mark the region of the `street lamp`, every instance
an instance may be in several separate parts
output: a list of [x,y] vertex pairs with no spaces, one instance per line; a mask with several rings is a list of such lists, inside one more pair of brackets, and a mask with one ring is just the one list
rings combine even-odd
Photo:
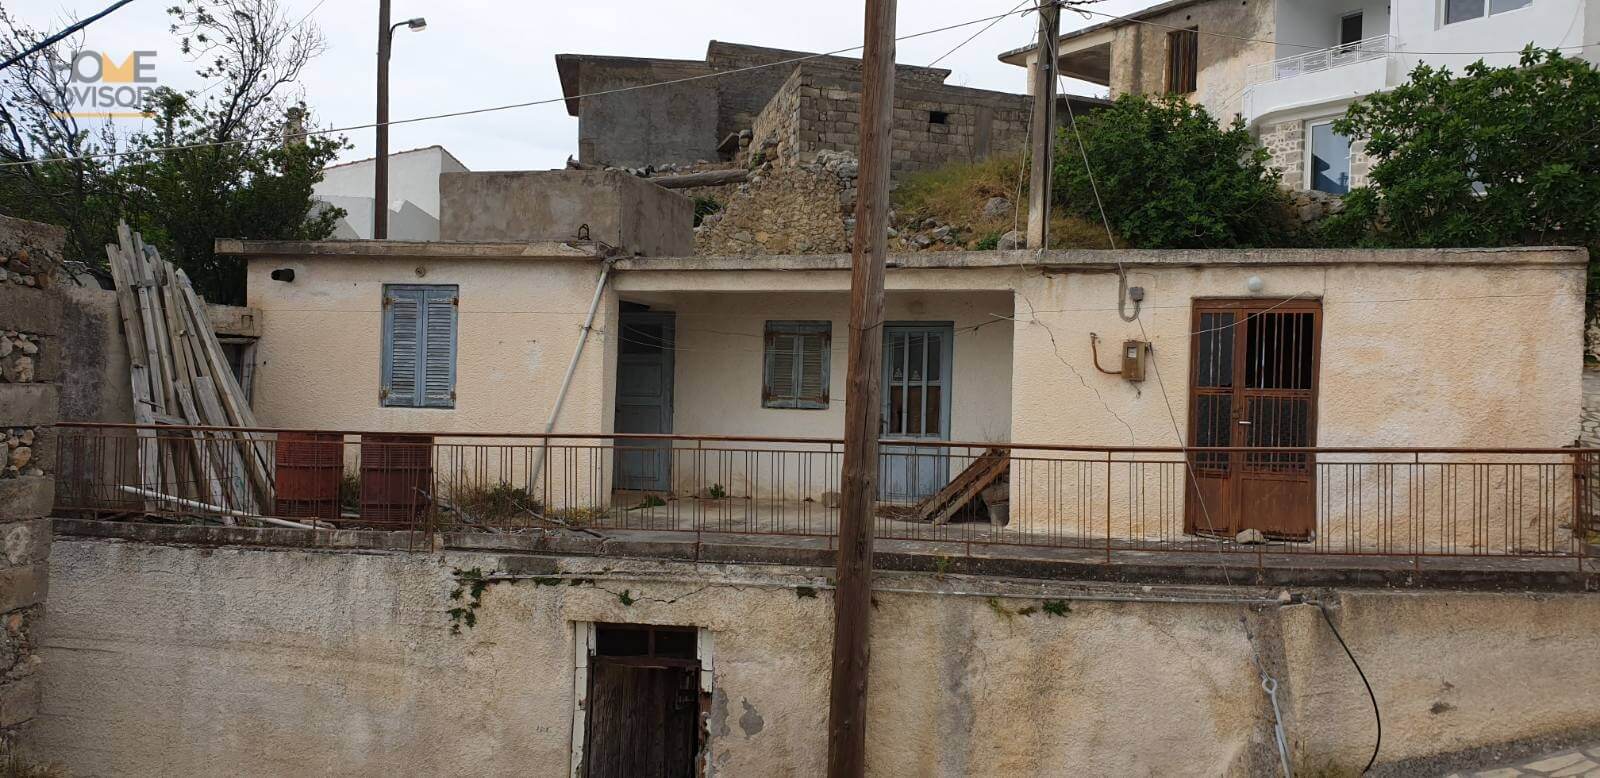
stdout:
[[390,24],[390,0],[380,0],[376,111],[376,137],[372,234],[372,239],[387,239],[387,227],[388,87],[388,68],[393,32],[403,26],[413,31],[426,30],[426,19],[418,17],[394,24]]

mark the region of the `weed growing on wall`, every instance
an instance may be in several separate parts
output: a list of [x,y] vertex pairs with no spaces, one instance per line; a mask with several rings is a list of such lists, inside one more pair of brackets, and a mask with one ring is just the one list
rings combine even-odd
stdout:
[[468,628],[474,627],[477,621],[476,612],[482,604],[482,596],[490,584],[481,568],[476,567],[466,570],[455,568],[453,574],[456,586],[449,595],[450,599],[461,604],[451,608],[447,612],[451,620],[450,634],[460,636],[463,625]]

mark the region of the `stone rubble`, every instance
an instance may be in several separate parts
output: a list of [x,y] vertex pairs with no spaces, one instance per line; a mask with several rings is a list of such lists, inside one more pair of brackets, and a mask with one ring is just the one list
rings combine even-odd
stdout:
[[0,254],[0,281],[30,287],[49,287],[51,273],[58,263],[56,258],[49,255],[49,251],[20,247],[8,254]]
[[36,458],[36,444],[42,441],[43,429],[38,427],[16,427],[0,430],[4,437],[6,448],[0,455],[0,478],[10,478],[27,475],[36,476],[45,474]]
[[35,381],[35,367],[40,348],[40,336],[14,331],[2,331],[0,335],[0,383],[31,383]]

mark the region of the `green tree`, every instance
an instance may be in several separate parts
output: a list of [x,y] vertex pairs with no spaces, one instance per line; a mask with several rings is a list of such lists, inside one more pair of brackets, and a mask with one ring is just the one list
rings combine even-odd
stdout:
[[[113,120],[92,125],[73,115],[68,72],[55,65],[81,41],[63,41],[50,56],[34,56],[0,74],[0,162],[35,162],[0,167],[0,212],[62,225],[68,230],[68,258],[101,264],[104,244],[115,241],[115,224],[122,218],[190,276],[201,293],[214,302],[243,303],[245,278],[239,260],[214,255],[215,238],[318,239],[329,236],[342,211],[315,205],[310,191],[344,144],[343,139],[301,134],[308,116],[293,94],[302,68],[323,49],[321,35],[305,21],[290,23],[275,0],[185,0],[168,10],[182,49],[210,85],[196,91],[155,90],[144,105],[151,118],[126,130]],[[41,38],[0,7],[0,23],[12,33],[0,42],[0,56],[26,47]]]
[[1277,185],[1278,173],[1267,165],[1268,153],[1256,146],[1239,118],[1223,128],[1204,108],[1178,96],[1148,97],[1124,94],[1110,106],[1076,120],[1081,149],[1069,126],[1059,131],[1053,185],[1058,204],[1076,214],[1099,222],[1101,202],[1114,231],[1132,246],[1143,248],[1201,248],[1282,245],[1294,238],[1285,197]]
[[1593,64],[1530,47],[1523,51],[1519,66],[1495,68],[1480,61],[1466,67],[1463,77],[1425,64],[1416,67],[1405,84],[1356,102],[1333,128],[1364,144],[1373,161],[1369,184],[1346,195],[1344,212],[1324,222],[1323,233],[1328,242],[1359,245],[1444,247],[1565,244],[1595,247],[1600,237],[1600,75]]

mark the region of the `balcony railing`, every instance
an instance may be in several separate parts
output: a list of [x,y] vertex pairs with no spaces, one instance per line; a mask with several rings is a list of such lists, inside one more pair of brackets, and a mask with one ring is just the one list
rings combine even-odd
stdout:
[[1247,72],[1248,83],[1253,84],[1263,83],[1290,78],[1304,74],[1327,70],[1351,64],[1380,58],[1392,51],[1390,35],[1384,34],[1328,48],[1311,51],[1300,54],[1250,66]]
[[[896,540],[1104,551],[1218,551],[1224,553],[1387,556],[1576,557],[1580,568],[1600,534],[1600,449],[1254,448],[1110,447],[919,441],[915,446],[883,440],[880,480],[888,492],[878,506],[877,537]],[[835,439],[738,436],[493,435],[314,432],[161,426],[61,424],[57,428],[57,510],[66,515],[284,525],[316,530],[342,528],[505,533],[613,533],[634,530],[813,537],[833,542],[843,445]],[[1218,496],[1249,490],[1197,490],[1199,479],[1233,471],[1256,473],[1262,484],[1300,483],[1296,498],[1286,501],[1254,499],[1249,512],[1217,503]],[[1242,541],[1235,533],[1241,525],[1266,529]],[[945,498],[916,497],[940,488]]]

